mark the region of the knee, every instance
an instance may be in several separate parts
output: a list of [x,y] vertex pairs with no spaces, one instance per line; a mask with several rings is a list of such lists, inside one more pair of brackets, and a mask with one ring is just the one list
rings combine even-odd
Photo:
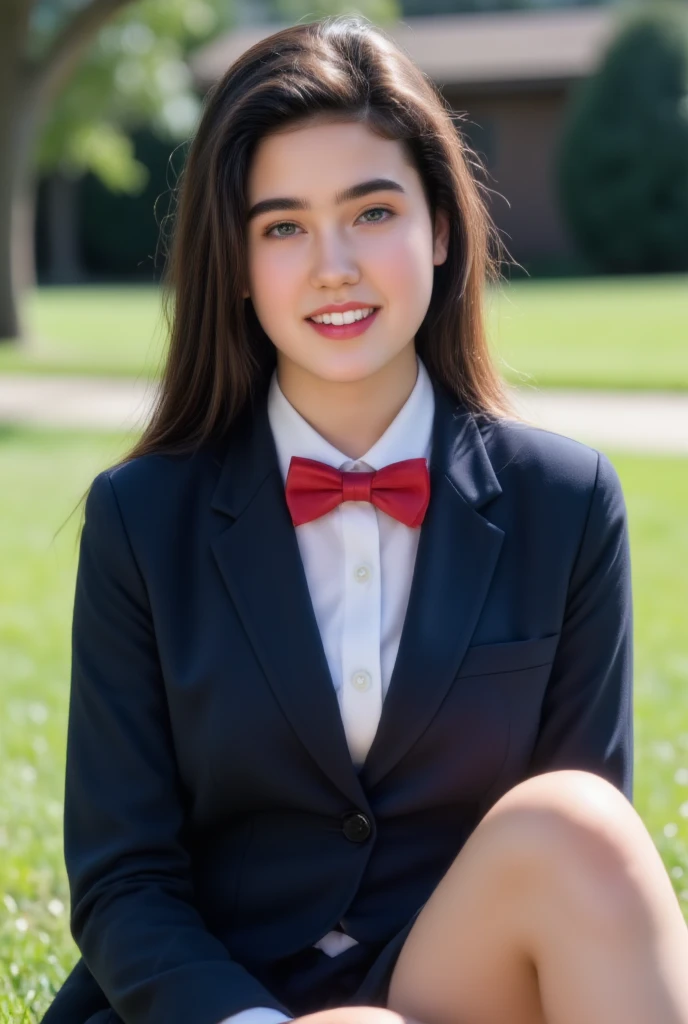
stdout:
[[611,921],[616,927],[623,920],[635,923],[645,911],[642,886],[642,865],[644,857],[657,855],[651,840],[639,816],[624,794],[602,777],[585,771],[560,770],[533,777],[513,787],[494,804],[483,820],[497,842],[503,844],[519,873],[519,878],[542,892],[566,897],[572,912],[590,914]]

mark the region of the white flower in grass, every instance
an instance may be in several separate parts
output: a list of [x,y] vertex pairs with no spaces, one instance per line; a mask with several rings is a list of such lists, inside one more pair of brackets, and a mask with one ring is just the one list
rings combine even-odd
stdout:
[[3,897],[3,902],[5,906],[9,913],[15,915],[18,911],[18,906],[16,902],[13,897],[9,894],[5,894]]
[[37,773],[35,768],[30,765],[26,764],[21,767],[19,773],[21,779],[28,784],[34,784],[37,778]]
[[655,756],[662,761],[667,762],[674,759],[675,755],[675,748],[671,742],[665,740],[663,741],[659,741],[653,744],[652,751]]
[[48,718],[48,710],[45,704],[38,702],[33,702],[28,705],[28,716],[33,723],[38,724],[44,724]]

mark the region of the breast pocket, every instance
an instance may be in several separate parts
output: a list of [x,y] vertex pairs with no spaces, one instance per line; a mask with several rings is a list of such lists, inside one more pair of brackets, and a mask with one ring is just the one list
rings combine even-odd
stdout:
[[486,801],[491,794],[505,791],[522,777],[527,768],[538,733],[543,703],[551,673],[560,634],[556,633],[545,637],[474,646],[468,648],[458,671],[455,685],[462,694],[471,694],[476,703],[492,710],[506,726],[506,736],[499,750],[499,764],[491,776],[491,783],[483,789],[482,799]]
[[560,634],[556,633],[545,637],[475,646],[468,648],[460,666],[457,677],[490,675],[505,673],[518,673],[549,666],[553,661]]
[[558,640],[558,634],[545,637],[468,647],[441,705],[429,726],[418,739],[408,760],[409,770],[413,775],[413,785],[420,792],[432,792],[435,803],[480,803],[533,739],[537,730],[541,706]]

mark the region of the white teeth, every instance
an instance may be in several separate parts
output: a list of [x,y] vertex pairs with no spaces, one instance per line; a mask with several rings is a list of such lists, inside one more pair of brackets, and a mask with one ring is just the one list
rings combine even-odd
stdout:
[[321,323],[338,325],[349,324],[362,319],[373,313],[373,307],[367,307],[348,311],[344,313],[327,313],[310,318],[317,323]]

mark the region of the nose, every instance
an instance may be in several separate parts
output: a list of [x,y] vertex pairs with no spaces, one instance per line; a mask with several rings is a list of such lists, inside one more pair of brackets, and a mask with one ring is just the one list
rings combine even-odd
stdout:
[[336,289],[343,284],[354,284],[358,282],[360,276],[360,272],[351,246],[342,235],[332,231],[319,237],[313,247],[313,256],[311,268],[311,284],[316,288]]

